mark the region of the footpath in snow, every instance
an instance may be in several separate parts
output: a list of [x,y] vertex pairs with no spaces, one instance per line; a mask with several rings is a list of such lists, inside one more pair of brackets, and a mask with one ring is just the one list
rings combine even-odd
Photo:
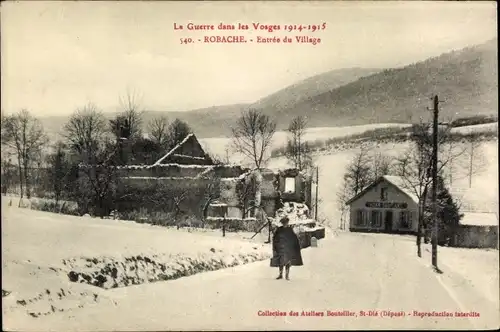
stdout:
[[277,270],[269,267],[268,260],[195,275],[170,281],[106,290],[109,302],[104,301],[74,312],[64,312],[35,319],[11,320],[11,328],[28,331],[41,330],[87,331],[92,330],[239,330],[362,329],[447,329],[468,330],[484,328],[498,328],[498,311],[492,310],[490,303],[472,301],[477,295],[472,288],[464,286],[461,294],[452,293],[427,265],[424,258],[420,259],[415,256],[414,240],[410,237],[343,233],[319,241],[319,247],[303,250],[304,266],[291,268],[291,281],[275,280]]

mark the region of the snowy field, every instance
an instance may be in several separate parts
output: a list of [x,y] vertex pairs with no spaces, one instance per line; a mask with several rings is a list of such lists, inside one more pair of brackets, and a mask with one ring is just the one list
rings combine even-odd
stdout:
[[[75,310],[104,301],[109,301],[104,290],[164,280],[170,280],[204,271],[214,270],[269,258],[270,250],[261,237],[251,241],[241,239],[250,235],[230,233],[223,239],[221,232],[191,233],[187,230],[180,231],[130,222],[70,216],[17,208],[2,202],[2,281],[3,299],[3,316],[21,318],[28,315],[39,317]],[[73,276],[75,282],[69,282]]]
[[[308,128],[304,137],[305,141],[312,142],[316,140],[325,140],[331,138],[345,137],[351,135],[360,134],[370,130],[382,128],[404,128],[410,126],[409,124],[386,123],[388,124],[376,124],[342,127],[324,127]],[[214,154],[224,159],[228,152],[231,162],[237,163],[243,160],[242,156],[233,152],[231,145],[231,138],[218,137],[216,138],[209,138],[199,139],[200,143],[207,152]],[[289,134],[285,131],[277,131],[273,137],[272,149],[280,147],[286,144]]]
[[[460,200],[466,210],[498,213],[498,143],[491,141],[482,143],[476,153],[482,155],[483,166],[480,172],[473,176],[472,186],[469,188],[468,178],[465,173],[466,168],[453,167],[453,180],[451,190],[456,193],[456,198]],[[328,222],[331,227],[336,227],[340,219],[340,214],[336,199],[336,193],[340,190],[345,169],[354,156],[360,150],[354,149],[353,150],[335,151],[326,152],[314,157],[319,169],[319,192],[320,204],[319,213],[320,217]],[[382,144],[372,143],[370,152],[381,152],[395,157],[402,153],[409,147],[408,143],[388,143]],[[269,166],[273,169],[289,167],[285,158],[271,159]],[[462,160],[457,160],[456,165],[467,165],[467,156],[463,155]]]

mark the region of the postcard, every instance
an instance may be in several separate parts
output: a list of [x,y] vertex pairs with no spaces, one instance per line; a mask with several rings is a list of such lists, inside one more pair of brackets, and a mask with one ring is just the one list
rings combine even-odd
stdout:
[[186,331],[472,329],[499,329],[498,110],[497,2],[379,1],[4,1],[1,10],[1,92],[2,310],[4,331]]

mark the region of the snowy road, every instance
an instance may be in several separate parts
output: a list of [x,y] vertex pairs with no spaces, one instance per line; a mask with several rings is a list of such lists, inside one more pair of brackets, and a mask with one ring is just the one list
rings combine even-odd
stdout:
[[[275,280],[276,270],[268,267],[268,262],[260,262],[234,268],[201,274],[177,280],[111,290],[109,295],[116,299],[117,305],[102,304],[69,313],[36,319],[20,329],[53,330],[197,330],[330,329],[460,329],[464,330],[498,327],[498,313],[492,305],[462,285],[457,288],[446,286],[446,277],[439,277],[425,264],[415,257],[413,240],[404,237],[381,235],[343,234],[335,238],[322,240],[318,248],[310,248],[303,251],[305,266],[291,269],[291,281]],[[413,311],[428,312],[476,311],[481,316],[474,318],[416,317],[412,315]],[[352,311],[356,316],[299,316],[304,311],[314,311],[326,314],[328,310],[333,312]],[[287,316],[277,317],[259,316],[259,311],[286,312]],[[404,317],[380,317],[383,310],[404,313]],[[375,310],[380,316],[360,317],[360,310],[366,311]],[[298,317],[289,316],[291,309],[299,313]]]

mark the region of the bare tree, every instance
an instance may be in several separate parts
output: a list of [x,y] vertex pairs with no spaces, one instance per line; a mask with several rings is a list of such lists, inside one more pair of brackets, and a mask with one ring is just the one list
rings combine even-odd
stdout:
[[17,183],[16,178],[18,175],[16,171],[17,167],[13,162],[12,159],[15,154],[12,148],[10,148],[11,138],[8,134],[8,117],[4,115],[2,110],[1,117],[1,141],[0,139],[1,147],[1,179],[2,193],[6,194],[13,185],[14,187]]
[[432,183],[432,175],[430,171],[431,163],[431,159],[427,152],[417,148],[414,148],[407,151],[401,156],[397,160],[394,172],[402,178],[405,188],[411,191],[418,198],[418,214],[417,237],[417,255],[421,258],[421,239],[424,228],[424,218],[425,204],[431,183]]
[[362,147],[354,156],[348,165],[344,174],[342,183],[340,188],[336,195],[336,201],[341,213],[341,229],[345,228],[345,221],[347,217],[347,213],[349,210],[346,204],[347,201],[359,193],[373,181],[372,168],[373,161],[366,148]]
[[[424,217],[425,208],[427,201],[427,197],[432,180],[432,136],[429,130],[429,125],[421,123],[413,126],[411,136],[412,142],[412,146],[396,160],[394,171],[396,175],[400,176],[406,189],[411,191],[418,198],[418,215],[417,238],[417,255],[421,258],[421,239],[424,228],[426,228]],[[450,131],[451,128],[440,129],[438,143],[438,167],[437,172],[441,177],[450,163],[464,153],[465,150],[460,148],[451,138]],[[427,234],[424,241],[428,241]]]
[[176,194],[172,194],[172,200],[174,204],[174,222],[177,226],[177,229],[181,228],[180,227],[180,222],[178,219],[179,216],[182,211],[180,205],[181,205],[183,201],[187,199],[189,193],[188,189],[183,188],[181,191]]
[[258,170],[259,170],[266,161],[265,155],[271,145],[273,136],[276,130],[276,123],[267,116],[262,114],[259,110],[251,109],[247,111],[244,111],[237,121],[236,126],[232,128],[233,142],[234,147],[236,150],[252,160]]
[[79,189],[82,196],[80,198],[84,204],[84,208],[88,208],[89,203],[101,219],[108,215],[112,209],[114,188],[116,181],[116,166],[114,162],[117,151],[116,144],[108,140],[100,149],[96,151],[92,159],[93,163],[81,165],[79,172],[84,176],[80,178]]
[[242,219],[246,218],[248,213],[258,207],[258,203],[256,201],[256,195],[257,183],[254,174],[250,174],[244,178],[239,181],[236,185],[236,194],[238,203],[238,207],[242,213]]
[[[186,187],[181,183],[177,184],[169,182],[165,182],[159,179],[158,179],[153,193],[144,198],[155,205],[157,210],[159,209],[165,212],[171,213],[173,220],[173,225],[180,229],[182,222],[181,216],[186,215],[186,211],[184,210],[182,205],[190,196],[191,188]],[[170,221],[169,219],[165,225],[171,225]]]
[[295,168],[302,170],[312,166],[312,161],[311,150],[307,142],[305,141],[304,136],[306,132],[307,124],[307,119],[303,116],[297,116],[291,121],[287,130],[291,135],[287,142],[285,153],[285,155],[289,161],[291,161]]
[[135,92],[127,91],[126,95],[120,98],[120,107],[122,111],[113,119],[109,120],[109,128],[115,137],[116,142],[119,153],[118,154],[120,164],[127,164],[133,156],[131,149],[134,142],[138,140],[142,139],[142,120],[143,112],[142,107],[140,104],[140,99]]
[[7,125],[10,117],[5,115],[2,110],[1,114],[0,115],[1,135],[0,141],[1,141],[2,146],[4,146],[13,138],[9,135],[8,131],[8,127]]
[[62,142],[56,142],[54,152],[47,156],[48,170],[49,174],[48,175],[52,188],[51,188],[54,194],[55,202],[56,206],[57,206],[61,198],[68,189],[68,176],[71,171],[71,165],[69,161],[67,150],[65,144]]
[[30,198],[30,189],[31,185],[30,180],[30,168],[35,161],[41,154],[41,150],[48,140],[47,136],[45,135],[43,127],[39,120],[33,116],[26,110],[22,110],[16,114],[6,117],[2,123],[2,138],[8,148],[12,149],[17,160],[21,193],[21,199],[23,196],[23,182],[25,187],[27,197]]
[[[0,165],[1,175],[0,180],[1,178],[1,194],[7,194],[11,188],[16,185],[16,180],[15,180],[17,176],[16,167],[12,162],[11,158],[2,156],[1,161],[0,159],[1,164]],[[2,154],[4,150],[3,148]]]
[[230,164],[230,148],[228,144],[225,148],[225,154],[223,162],[226,164]]
[[161,146],[166,148],[168,144],[169,136],[168,138],[169,129],[168,131],[169,125],[168,117],[162,116],[153,119],[149,122],[148,126],[148,130],[150,137],[150,139]]
[[351,161],[348,165],[346,171],[344,175],[344,179],[352,195],[356,195],[359,193],[371,183],[372,179],[372,169],[371,167],[372,159],[368,152],[365,148],[361,148],[359,152],[357,152]]
[[220,194],[220,181],[221,181],[220,177],[214,175],[212,176],[211,176],[210,180],[205,189],[204,196],[204,198],[202,208],[202,216],[203,226],[205,222],[207,217],[208,208],[212,202],[218,198],[219,198]]
[[106,134],[106,121],[102,113],[92,104],[87,104],[86,106],[76,111],[70,118],[68,122],[65,126],[65,135],[70,149],[83,164],[80,168],[80,173],[84,175],[79,188],[82,196],[80,198],[84,208],[87,209],[89,204],[96,209],[101,218],[105,216],[109,208],[113,186],[115,173],[115,160],[117,152],[117,148],[116,143],[108,140]]
[[372,177],[372,181],[374,181],[380,177],[385,175],[389,175],[391,172],[392,163],[392,158],[382,153],[379,152],[374,154],[372,158],[373,162]]
[[348,182],[347,182],[345,178],[344,178],[339,191],[336,194],[336,202],[338,206],[341,215],[340,216],[340,229],[344,230],[345,228],[347,218],[349,210],[349,208],[346,204],[347,201],[353,197],[352,192],[349,188]]
[[102,145],[104,141],[106,132],[106,121],[101,111],[92,103],[89,103],[83,107],[76,110],[64,127],[66,138],[70,149],[76,153],[85,163],[93,163],[95,158],[96,153]]
[[168,135],[167,139],[169,143],[169,149],[170,149],[174,147],[181,142],[191,133],[192,133],[192,130],[189,125],[185,122],[179,119],[176,119],[169,125],[168,130]]
[[[112,128],[116,137],[121,138],[132,139],[140,137],[142,132],[142,118],[144,111],[141,104],[142,98],[134,91],[128,90],[125,96],[120,97],[120,107],[122,111],[116,119],[111,124]],[[119,132],[114,131],[118,128]]]
[[469,188],[471,188],[472,184],[473,176],[479,174],[485,170],[487,166],[487,161],[482,150],[481,145],[481,140],[470,137],[466,154],[468,161],[467,174],[468,178]]

